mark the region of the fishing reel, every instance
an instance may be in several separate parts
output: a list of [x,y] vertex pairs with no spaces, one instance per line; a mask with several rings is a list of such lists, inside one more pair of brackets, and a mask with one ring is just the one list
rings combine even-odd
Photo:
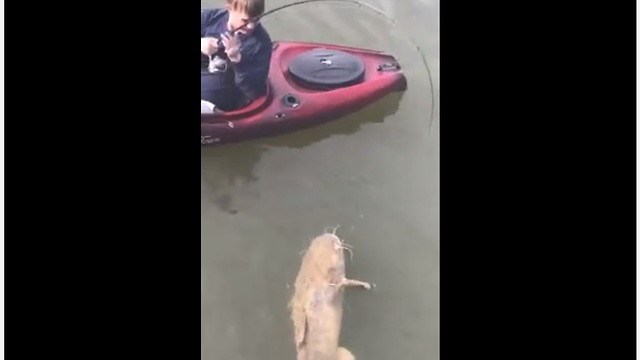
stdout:
[[[209,59],[208,70],[211,73],[215,73],[226,72],[228,66],[227,61],[218,55],[217,54],[225,52],[225,47],[223,44],[221,39],[217,39],[217,46],[218,50],[216,54],[209,55]],[[223,35],[230,37],[235,35],[232,32],[226,31]]]
[[227,66],[227,61],[223,59],[217,55],[210,55],[209,58],[208,71],[211,73],[215,73],[226,72],[228,65]]

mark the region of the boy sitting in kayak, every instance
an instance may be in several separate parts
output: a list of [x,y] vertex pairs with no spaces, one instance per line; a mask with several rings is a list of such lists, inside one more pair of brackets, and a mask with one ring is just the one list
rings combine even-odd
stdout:
[[[257,21],[250,23],[231,36],[228,32],[234,30],[247,23],[251,19],[264,13],[265,4],[263,0],[226,0],[225,8],[209,9],[201,9],[201,103],[226,111],[230,111],[244,107],[256,99],[266,94],[267,88],[267,81],[272,51],[271,39],[264,27]],[[210,61],[215,65],[210,67]]]

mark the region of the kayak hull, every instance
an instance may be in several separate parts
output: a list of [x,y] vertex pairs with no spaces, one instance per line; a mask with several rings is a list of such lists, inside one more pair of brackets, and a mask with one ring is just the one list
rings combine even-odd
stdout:
[[[249,140],[262,137],[275,136],[300,130],[338,119],[359,110],[393,92],[407,90],[407,81],[396,59],[391,55],[379,51],[328,44],[303,42],[273,42],[274,49],[269,74],[267,95],[256,100],[245,108],[230,112],[210,114],[201,114],[201,145],[218,145]],[[306,87],[295,81],[289,71],[289,64],[298,55],[319,48],[341,51],[355,56],[361,60],[364,65],[364,77],[359,83],[330,90],[319,90]]]

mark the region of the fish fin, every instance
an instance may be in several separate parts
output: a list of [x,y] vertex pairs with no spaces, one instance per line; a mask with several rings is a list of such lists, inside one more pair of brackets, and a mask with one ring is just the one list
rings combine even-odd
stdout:
[[340,284],[343,287],[362,287],[368,290],[372,288],[372,284],[358,280],[348,279],[344,278]]
[[337,353],[336,359],[339,360],[356,360],[355,356],[347,349],[343,347],[338,347],[337,351],[336,355]]
[[306,336],[307,328],[307,319],[305,311],[299,311],[299,313],[295,316],[294,320],[294,327],[295,335],[294,333],[295,342],[296,346],[300,346],[304,341]]

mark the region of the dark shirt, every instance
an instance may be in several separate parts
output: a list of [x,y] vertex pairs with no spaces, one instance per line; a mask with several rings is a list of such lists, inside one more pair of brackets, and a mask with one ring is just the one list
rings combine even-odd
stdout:
[[[227,73],[220,85],[223,89],[234,87],[244,96],[241,102],[248,103],[267,93],[267,81],[272,51],[271,39],[264,27],[259,23],[248,36],[238,32],[241,44],[240,49],[241,59],[239,63],[233,63],[228,60],[224,51],[220,50],[217,55],[227,61]],[[230,15],[226,9],[201,9],[201,37],[213,37],[220,39],[222,34],[228,31],[226,26]],[[201,67],[208,65],[208,57],[201,53]]]

